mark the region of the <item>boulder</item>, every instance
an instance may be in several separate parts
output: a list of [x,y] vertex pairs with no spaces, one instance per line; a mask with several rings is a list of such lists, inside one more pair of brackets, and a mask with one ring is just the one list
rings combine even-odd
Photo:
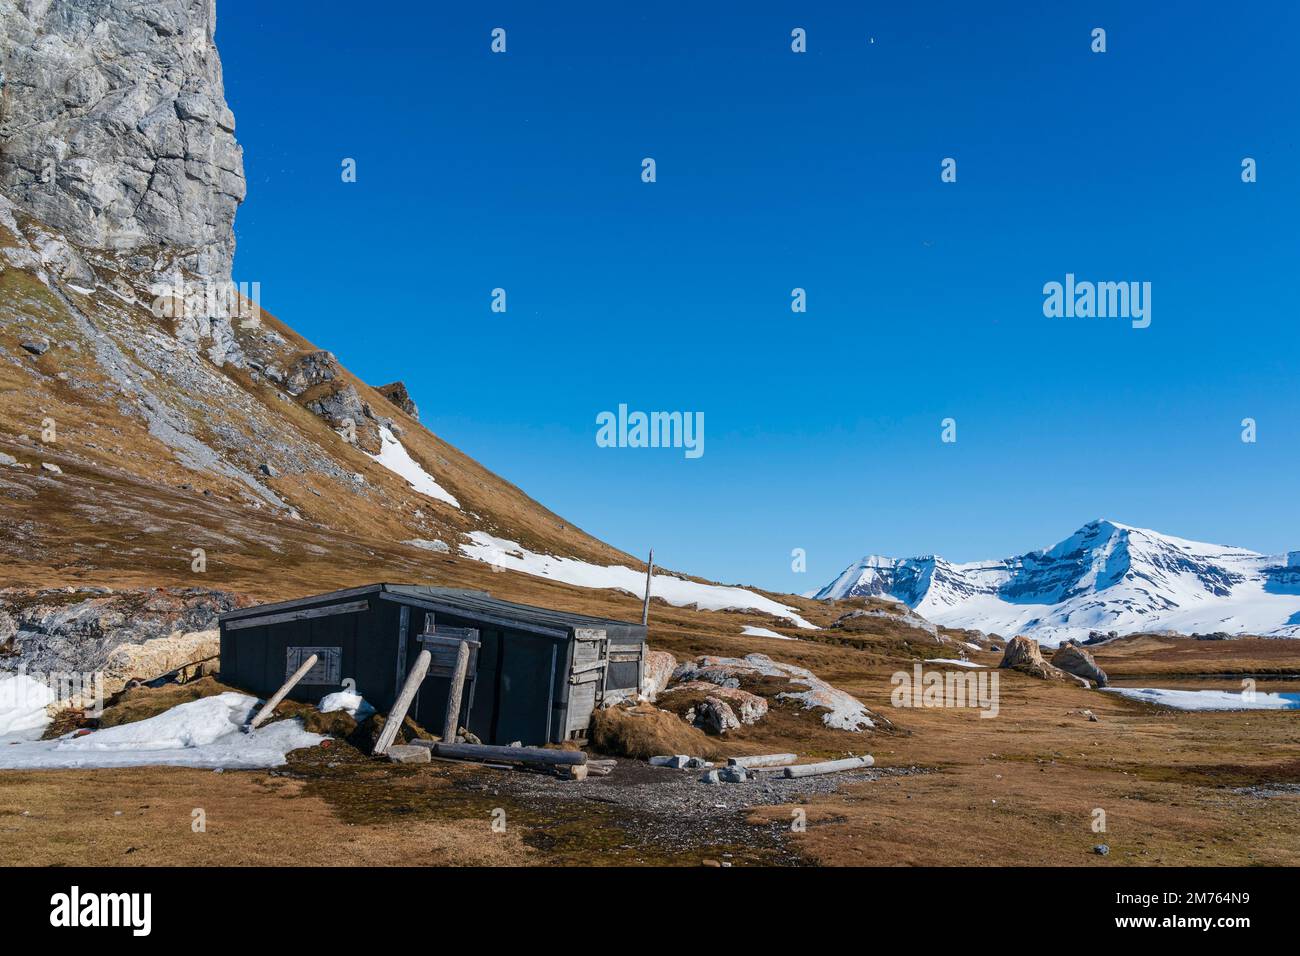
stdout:
[[727,703],[716,697],[709,697],[696,707],[695,725],[711,736],[719,736],[731,730],[738,729],[741,725],[733,710]]
[[122,643],[109,652],[102,671],[105,693],[114,694],[132,680],[148,681],[193,664],[196,672],[185,677],[198,676],[200,663],[217,657],[220,652],[220,637],[217,629],[178,633],[134,643]]
[[670,697],[679,694],[713,697],[726,702],[744,725],[752,725],[765,716],[770,708],[766,698],[737,688],[720,685],[705,681],[688,681],[671,686],[662,692],[662,696]]
[[791,689],[776,693],[774,697],[798,702],[806,710],[823,710],[821,718],[826,727],[854,732],[891,725],[887,719],[868,710],[859,700],[827,683],[807,669],[796,665],[776,661],[764,654],[752,653],[740,659],[715,656],[702,656],[683,663],[674,670],[673,679],[679,681],[703,681],[723,687],[738,688],[743,681],[770,683],[764,678],[778,678],[787,682]]
[[677,665],[675,657],[667,652],[648,650],[645,655],[641,694],[651,701],[655,700],[670,680]]
[[1038,641],[1022,636],[1016,636],[1007,643],[1003,658],[999,667],[1014,670],[1039,679],[1069,682],[1070,683],[1082,682],[1084,686],[1089,686],[1086,680],[1074,676],[1044,660]]
[[1108,686],[1108,678],[1105,672],[1096,662],[1092,654],[1087,650],[1071,641],[1067,641],[1058,648],[1051,661],[1052,665],[1078,677],[1088,679],[1100,687]]

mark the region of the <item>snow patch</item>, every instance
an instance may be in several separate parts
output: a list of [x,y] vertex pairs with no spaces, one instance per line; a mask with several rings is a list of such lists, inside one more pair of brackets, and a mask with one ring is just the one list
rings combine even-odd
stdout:
[[7,738],[22,740],[34,740],[39,738],[50,721],[46,708],[55,701],[56,696],[53,690],[43,683],[25,674],[20,673],[0,677],[0,743],[8,742]]
[[784,640],[797,640],[794,638],[780,634],[769,629],[750,625],[747,625],[742,628],[742,636],[756,636]]
[[[645,573],[625,566],[601,566],[571,558],[539,554],[527,550],[517,543],[479,531],[468,533],[470,544],[460,544],[463,555],[491,565],[583,587],[621,590],[636,596],[644,595]],[[811,630],[817,628],[796,613],[794,609],[742,588],[698,583],[663,574],[655,574],[651,586],[651,595],[679,607],[693,606],[700,610],[753,610],[788,620],[798,627]]]
[[79,736],[69,735],[50,741],[23,742],[0,747],[0,769],[44,769],[99,768],[156,765],[246,769],[275,767],[285,764],[288,751],[318,745],[325,737],[305,731],[297,719],[278,721],[247,734],[242,730],[258,703],[254,697],[234,692],[229,692],[181,704],[152,718],[112,727]]
[[327,713],[343,711],[355,718],[361,723],[376,711],[360,694],[353,692],[341,691],[327,695],[320,701],[318,708],[320,712]]
[[433,477],[416,461],[410,455],[402,444],[387,427],[380,425],[379,429],[381,440],[381,450],[378,456],[366,454],[380,465],[403,478],[419,493],[459,508],[459,502],[453,495],[441,487]]

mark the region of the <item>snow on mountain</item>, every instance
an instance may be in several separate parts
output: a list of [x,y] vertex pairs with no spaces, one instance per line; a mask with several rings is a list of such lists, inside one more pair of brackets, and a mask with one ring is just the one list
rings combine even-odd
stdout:
[[1099,519],[1088,524],[1054,547],[1007,559],[956,564],[934,555],[904,559],[869,556],[849,567],[817,594],[818,599],[866,596],[898,598],[930,621],[954,628],[967,628],[1005,635],[1026,634],[1048,644],[1087,636],[1090,631],[1256,634],[1300,638],[1300,552],[1269,556],[1238,548],[1195,542]]

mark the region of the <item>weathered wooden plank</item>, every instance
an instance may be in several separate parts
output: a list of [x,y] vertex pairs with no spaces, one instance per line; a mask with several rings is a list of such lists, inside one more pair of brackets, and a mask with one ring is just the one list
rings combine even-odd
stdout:
[[388,716],[384,727],[373,751],[377,755],[383,755],[393,743],[420,685],[427,673],[431,658],[429,650],[420,650],[403,687]]
[[243,618],[226,622],[224,626],[226,631],[230,631],[348,613],[355,613],[367,610],[369,606],[369,601],[358,601],[324,607],[303,609],[249,618]]
[[318,657],[313,654],[306,659],[302,664],[286,681],[269,700],[266,704],[248,724],[247,731],[251,732],[264,722],[289,692],[317,663]]
[[469,666],[470,646],[468,642],[462,641],[459,646],[454,668],[452,674],[443,728],[442,740],[455,743],[458,729],[463,689]]
[[752,755],[728,758],[728,766],[747,768],[764,767],[776,767],[794,763],[797,758],[796,754],[786,753],[778,754]]
[[839,760],[804,765],[788,766],[784,768],[784,776],[788,778],[795,778],[819,775],[874,766],[874,758],[869,755],[859,757],[852,757]]

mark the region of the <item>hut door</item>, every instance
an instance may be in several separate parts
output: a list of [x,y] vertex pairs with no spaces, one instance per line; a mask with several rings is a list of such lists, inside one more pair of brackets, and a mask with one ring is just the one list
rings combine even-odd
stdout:
[[592,712],[603,702],[608,668],[608,643],[605,630],[579,628],[574,631],[573,661],[569,676],[569,705],[565,739],[578,739],[585,737]]

